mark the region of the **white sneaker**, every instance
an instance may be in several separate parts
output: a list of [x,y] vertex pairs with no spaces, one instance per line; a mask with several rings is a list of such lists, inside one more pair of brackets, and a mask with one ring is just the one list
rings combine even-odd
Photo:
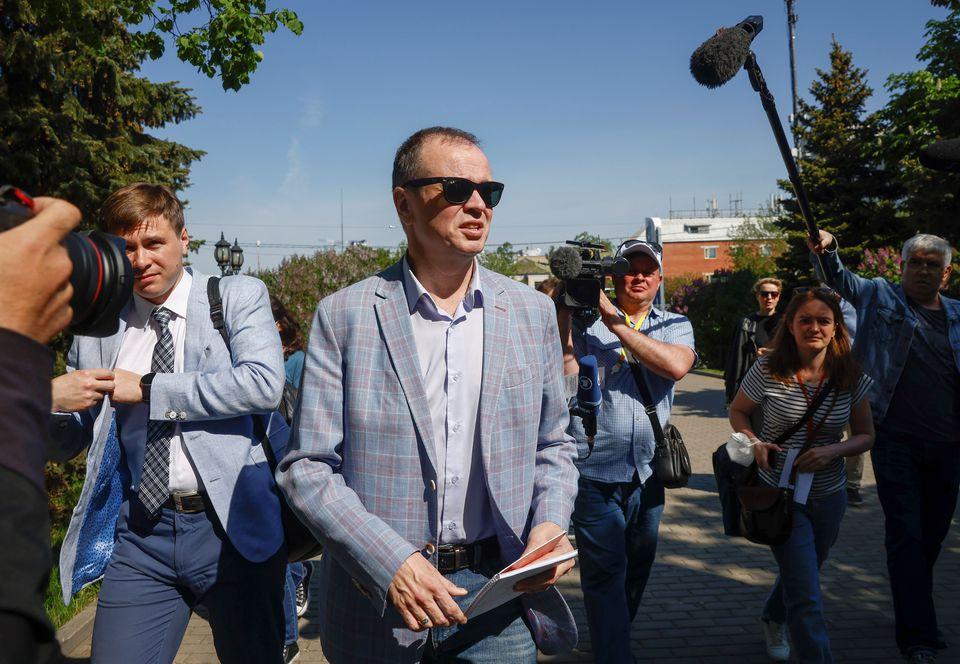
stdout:
[[768,622],[761,620],[763,627],[766,649],[767,654],[771,660],[781,662],[789,661],[790,656],[790,646],[787,640],[787,632],[786,625],[773,622]]

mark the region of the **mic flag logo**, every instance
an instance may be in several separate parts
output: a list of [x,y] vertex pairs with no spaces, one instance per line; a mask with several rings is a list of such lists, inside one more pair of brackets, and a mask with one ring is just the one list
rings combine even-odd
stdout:
[[587,376],[579,376],[579,388],[585,391],[592,390],[593,386],[593,382],[591,378]]

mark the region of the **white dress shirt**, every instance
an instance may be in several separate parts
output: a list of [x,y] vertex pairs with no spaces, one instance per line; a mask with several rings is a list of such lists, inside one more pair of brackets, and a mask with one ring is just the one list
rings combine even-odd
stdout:
[[[143,375],[151,372],[153,352],[159,337],[159,327],[150,313],[159,306],[169,309],[173,314],[168,325],[174,342],[174,371],[178,373],[184,370],[184,347],[186,328],[186,318],[192,277],[185,269],[180,280],[162,305],[153,304],[136,294],[133,295],[133,305],[128,313],[127,326],[122,339],[115,367]],[[175,432],[170,442],[169,473],[169,491],[197,491],[199,486],[197,478],[183,448],[183,439],[180,424],[175,424]],[[122,441],[146,441],[149,404],[116,404],[118,430]]]
[[423,383],[430,411],[439,468],[441,531],[438,539],[441,544],[472,543],[496,534],[480,451],[478,419],[483,363],[483,299],[477,263],[468,290],[452,316],[441,309],[411,271],[408,261],[403,259],[404,284]]

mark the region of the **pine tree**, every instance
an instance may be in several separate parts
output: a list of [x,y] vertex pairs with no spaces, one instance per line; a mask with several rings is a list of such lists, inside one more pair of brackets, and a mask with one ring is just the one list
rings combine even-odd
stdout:
[[890,102],[878,114],[883,133],[880,145],[880,154],[902,190],[902,198],[898,201],[903,225],[902,237],[891,245],[900,246],[905,238],[917,232],[926,232],[941,235],[956,244],[960,239],[957,222],[960,217],[960,175],[932,171],[919,165],[918,155],[922,147],[941,139],[960,137],[960,0],[933,0],[933,4],[947,8],[949,14],[942,20],[931,20],[926,25],[926,42],[918,54],[918,59],[926,64],[924,69],[910,73],[890,75],[885,85],[891,94]]
[[[188,90],[172,82],[154,83],[136,73],[145,59],[161,57],[164,50],[163,35],[173,35],[179,57],[201,68],[204,73],[221,76],[225,88],[236,88],[246,82],[262,56],[251,46],[263,42],[263,33],[276,30],[278,20],[298,34],[301,27],[295,15],[285,10],[265,13],[264,0],[170,0],[169,4],[144,0],[0,0],[0,167],[0,179],[36,195],[54,195],[68,199],[80,207],[88,226],[95,218],[101,202],[110,192],[133,181],[163,182],[180,191],[187,186],[190,165],[205,153],[174,142],[151,136],[148,131],[195,117],[201,110]],[[211,21],[182,34],[176,29],[176,18],[200,8],[204,4]]]
[[[865,104],[873,92],[866,82],[867,71],[854,66],[852,55],[834,39],[831,46],[829,71],[817,70],[817,78],[810,87],[812,103],[801,101],[797,135],[804,151],[799,163],[814,217],[820,228],[837,235],[842,258],[849,264],[862,258],[864,248],[888,245],[891,237],[899,237],[893,201],[894,195],[890,176],[880,168],[875,155],[878,129],[876,120],[865,113]],[[786,232],[787,249],[777,260],[778,269],[789,282],[810,281],[811,272],[806,245],[806,229],[789,181],[781,180],[778,185],[790,195],[783,201],[783,211],[778,221]]]

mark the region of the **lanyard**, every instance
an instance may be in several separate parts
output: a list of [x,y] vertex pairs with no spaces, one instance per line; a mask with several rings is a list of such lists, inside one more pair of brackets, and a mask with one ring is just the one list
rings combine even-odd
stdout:
[[[639,332],[642,325],[649,313],[650,309],[648,308],[638,319],[635,324],[632,321],[630,316],[626,312],[622,312],[625,318],[625,321],[630,328],[638,332]],[[620,357],[619,364],[621,364],[627,360],[627,354],[625,349],[621,345],[620,352]]]
[[[825,373],[821,374],[817,387],[812,397],[808,393],[804,383],[801,379],[799,372],[796,375],[796,379],[804,396],[804,398],[808,408],[817,397],[822,389],[825,378]],[[811,413],[810,418],[806,421],[806,426],[808,434],[808,439],[812,436],[814,431],[813,418],[814,413]]]

